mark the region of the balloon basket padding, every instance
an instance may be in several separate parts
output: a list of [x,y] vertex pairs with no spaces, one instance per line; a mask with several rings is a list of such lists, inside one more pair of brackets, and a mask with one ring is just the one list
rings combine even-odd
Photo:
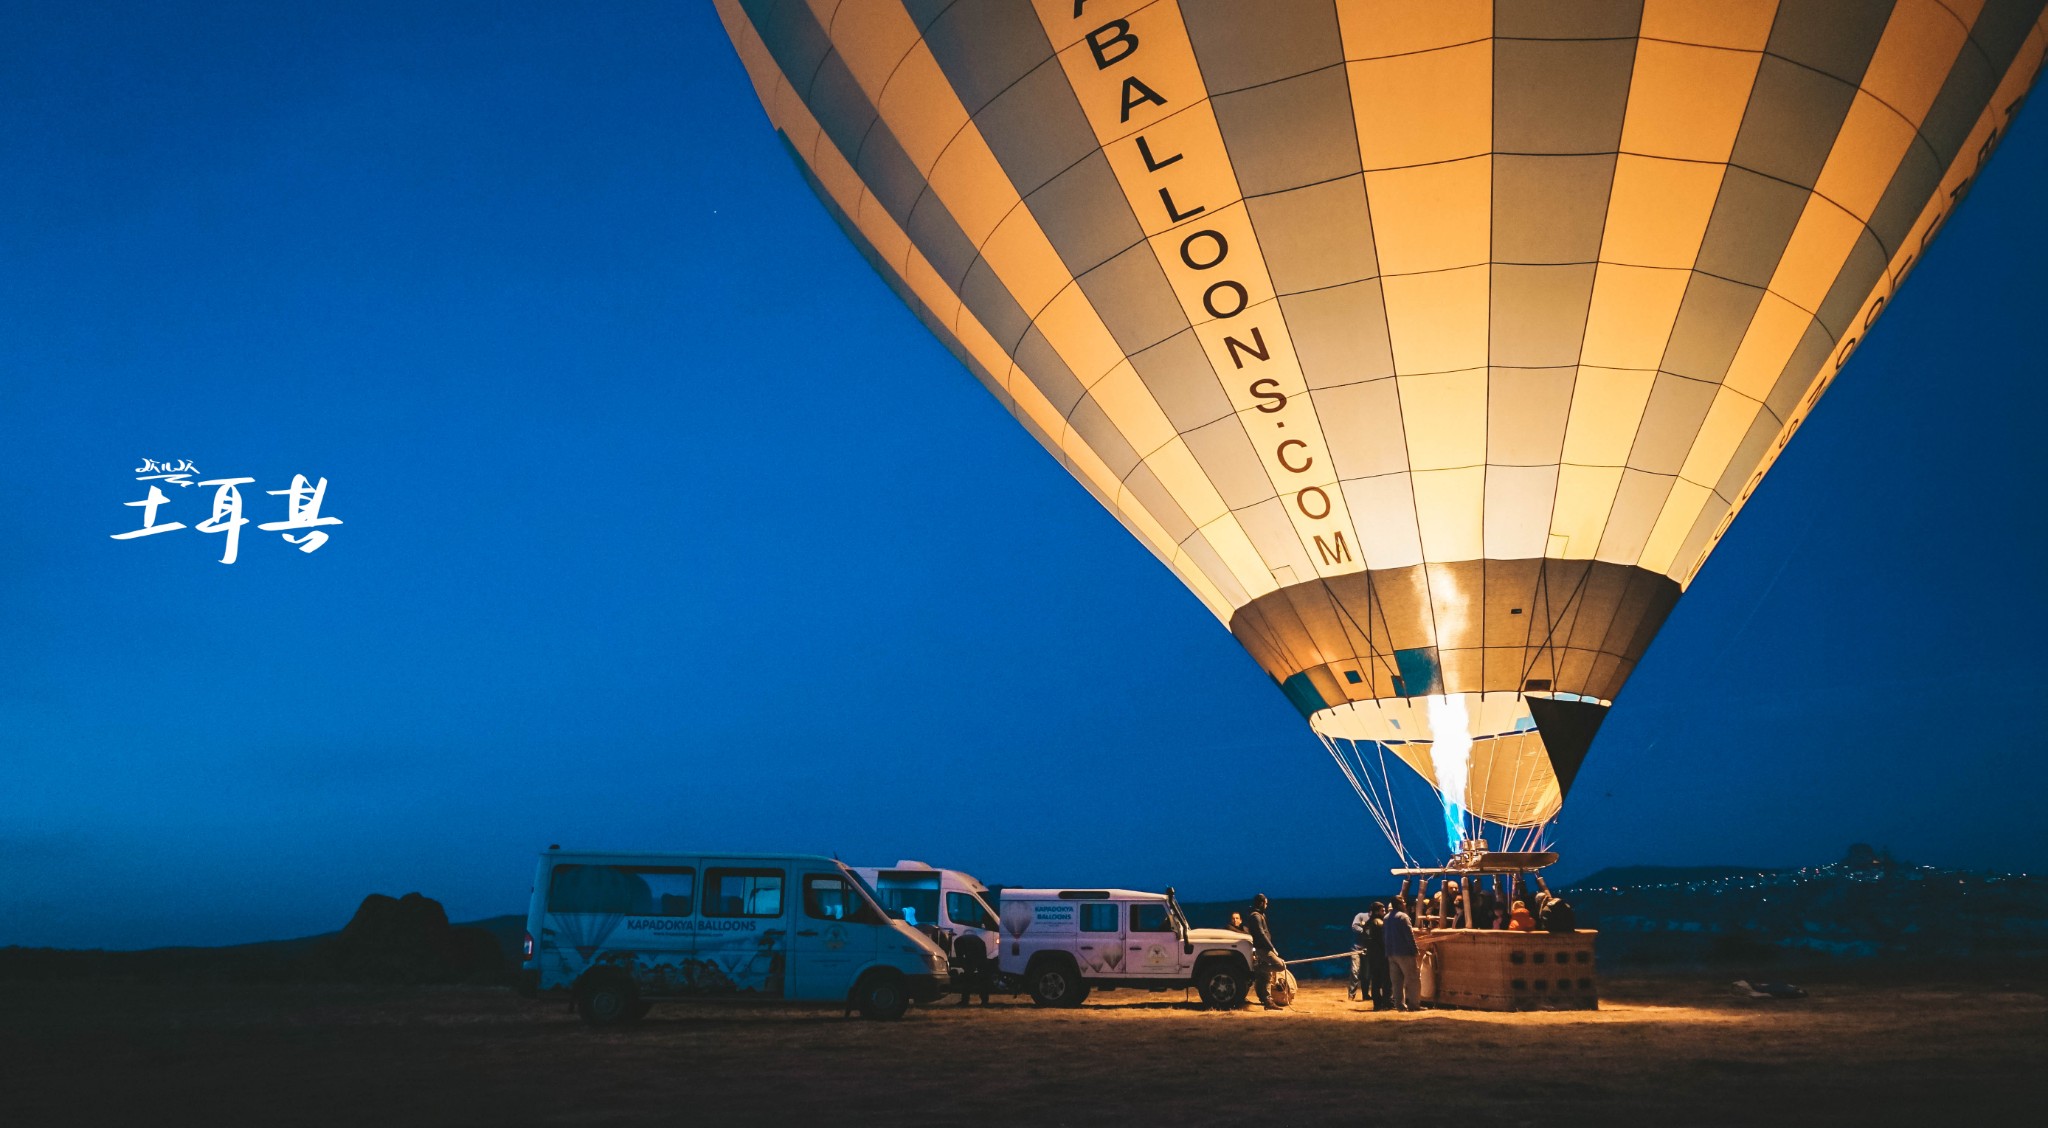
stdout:
[[1493,1011],[1598,1010],[1598,981],[1594,929],[1563,933],[1476,929],[1438,929],[1416,933],[1422,999],[1427,1005]]

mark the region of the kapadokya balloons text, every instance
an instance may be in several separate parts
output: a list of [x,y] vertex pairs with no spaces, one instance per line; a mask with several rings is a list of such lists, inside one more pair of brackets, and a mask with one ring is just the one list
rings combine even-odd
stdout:
[[1464,0],[957,0],[717,0],[721,16],[770,116],[824,204],[884,279],[1026,429],[1222,620],[1321,735],[1383,744],[1438,786],[1431,715],[1461,717],[1471,742],[1462,789],[1474,815],[1523,828],[1555,815],[1601,721],[1678,597],[1977,175],[2016,113],[2048,43],[2039,0],[1491,2]]

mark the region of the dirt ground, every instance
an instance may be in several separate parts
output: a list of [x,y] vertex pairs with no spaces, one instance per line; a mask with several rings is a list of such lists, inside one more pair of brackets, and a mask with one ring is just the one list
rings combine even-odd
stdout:
[[1727,992],[1727,974],[1674,973],[1605,979],[1600,1011],[1509,1015],[1447,1011],[1381,1015],[1346,1001],[1341,984],[1309,984],[1292,1010],[1210,1013],[1174,994],[1096,993],[1081,1010],[1043,1010],[1024,1000],[977,1008],[926,1007],[891,1025],[843,1018],[836,1010],[702,1005],[658,1007],[641,1026],[605,1033],[584,1028],[565,1008],[486,988],[127,986],[98,982],[5,985],[0,1010],[0,1123],[16,1126],[115,1124],[416,1125],[861,1124],[1362,1124],[1391,1115],[1409,1124],[1942,1124],[1971,1113],[2039,1110],[2048,1069],[2048,1003],[2042,979],[1888,982],[1882,977],[1803,982],[1813,996],[1796,1002],[1742,1002]]

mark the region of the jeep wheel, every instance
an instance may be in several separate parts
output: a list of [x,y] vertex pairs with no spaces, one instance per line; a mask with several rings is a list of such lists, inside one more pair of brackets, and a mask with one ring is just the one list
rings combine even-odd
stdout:
[[1195,985],[1203,1002],[1211,1008],[1229,1010],[1243,1005],[1249,986],[1249,977],[1241,965],[1233,959],[1214,959],[1201,964],[1197,969]]
[[576,998],[577,1010],[585,1022],[596,1027],[624,1025],[638,1020],[645,1012],[631,978],[617,971],[587,976],[578,988]]
[[855,987],[854,1002],[863,1017],[872,1020],[899,1020],[908,1010],[910,1002],[907,986],[900,975],[887,971],[876,971],[863,978]]
[[1043,963],[1028,975],[1028,989],[1036,1005],[1052,1007],[1072,1007],[1080,1005],[1087,995],[1087,990],[1076,967],[1063,961],[1051,960]]

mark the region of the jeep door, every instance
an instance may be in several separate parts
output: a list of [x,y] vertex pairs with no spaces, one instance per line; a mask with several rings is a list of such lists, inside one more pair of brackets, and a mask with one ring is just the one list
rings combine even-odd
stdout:
[[1183,946],[1166,903],[1162,901],[1129,904],[1126,932],[1126,950],[1127,974],[1133,977],[1171,979],[1184,978],[1188,971]]
[[1084,978],[1120,978],[1126,974],[1123,932],[1121,927],[1122,905],[1111,901],[1084,901],[1077,904],[1078,936],[1076,940],[1076,955]]
[[789,998],[801,1000],[836,1000],[846,998],[856,976],[876,959],[883,931],[891,931],[842,874],[820,868],[801,870],[800,900],[790,947]]

